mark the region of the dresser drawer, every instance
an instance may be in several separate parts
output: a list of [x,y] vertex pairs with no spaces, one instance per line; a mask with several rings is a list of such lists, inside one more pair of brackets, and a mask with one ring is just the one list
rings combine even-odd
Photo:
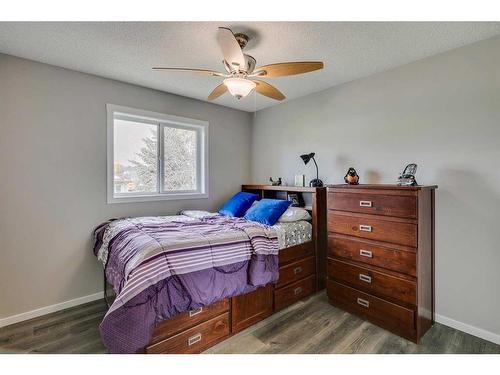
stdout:
[[383,298],[391,300],[397,303],[401,303],[416,304],[416,282],[403,279],[391,275],[335,260],[327,259],[327,273],[329,278],[352,286],[356,288]]
[[310,257],[305,259],[294,262],[287,265],[279,268],[279,279],[276,288],[280,288],[288,284],[296,281],[310,275],[315,273],[315,257]]
[[414,310],[403,307],[349,287],[332,281],[327,281],[327,293],[330,301],[333,305],[365,318],[381,326],[392,330],[407,338],[414,340],[416,332],[415,325]]
[[169,354],[190,354],[199,353],[225,338],[229,335],[229,313],[225,313],[169,338],[147,347],[145,352],[156,354],[162,353]]
[[357,193],[331,192],[328,195],[328,208],[332,210],[346,211],[360,213],[374,214],[407,218],[417,218],[417,196],[412,196],[388,195],[364,193],[364,192]]
[[367,240],[339,238],[331,234],[328,238],[328,257],[339,257],[379,267],[414,276],[416,276],[416,253],[412,251],[396,249],[395,247],[385,246]]
[[315,289],[315,274],[306,278],[289,285],[280,289],[276,290],[274,294],[275,304],[275,310],[279,310],[292,304],[309,295],[313,293]]
[[155,328],[152,339],[150,343],[156,343],[194,326],[199,324],[223,313],[229,310],[229,299],[225,299],[204,307],[200,307],[200,308],[176,315],[169,319],[162,322]]
[[279,264],[282,265],[290,262],[296,260],[303,258],[314,255],[314,245],[312,241],[309,241],[304,243],[286,248],[279,251]]
[[334,211],[330,211],[328,215],[328,231],[358,237],[393,243],[414,247],[417,247],[417,225],[411,223],[394,220],[385,220],[383,216],[352,214],[344,214]]

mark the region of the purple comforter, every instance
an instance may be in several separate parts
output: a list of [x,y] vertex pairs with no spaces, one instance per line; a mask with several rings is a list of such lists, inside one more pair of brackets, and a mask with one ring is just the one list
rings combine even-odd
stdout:
[[278,279],[278,246],[276,234],[272,228],[241,219],[221,216],[213,216],[200,219],[181,217],[150,217],[121,219],[102,224],[95,231],[94,253],[105,263],[106,278],[113,287],[117,296],[100,326],[102,340],[111,353],[131,353],[142,352],[151,339],[155,325],[176,314],[208,305],[225,298],[249,292]]

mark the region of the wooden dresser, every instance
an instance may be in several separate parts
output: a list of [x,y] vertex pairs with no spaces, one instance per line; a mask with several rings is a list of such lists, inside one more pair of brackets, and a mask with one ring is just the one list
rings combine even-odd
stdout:
[[394,185],[333,185],[328,188],[328,206],[327,293],[331,304],[360,316],[376,324],[417,343],[434,322],[434,199],[436,186],[401,187]]

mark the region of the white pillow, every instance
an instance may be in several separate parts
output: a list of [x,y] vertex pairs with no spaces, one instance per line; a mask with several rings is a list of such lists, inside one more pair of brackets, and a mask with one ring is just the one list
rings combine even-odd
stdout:
[[286,211],[282,214],[278,220],[278,222],[292,222],[304,220],[311,220],[312,218],[308,211],[301,207],[288,207]]
[[199,210],[184,210],[179,213],[182,215],[184,215],[192,218],[199,219],[210,216],[216,216],[220,214],[216,213],[211,213],[207,211]]

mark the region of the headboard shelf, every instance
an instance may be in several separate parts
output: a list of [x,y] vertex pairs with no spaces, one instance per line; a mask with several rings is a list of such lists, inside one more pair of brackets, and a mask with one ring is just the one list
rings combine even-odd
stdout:
[[242,185],[242,190],[263,190],[272,191],[295,192],[301,192],[316,193],[322,189],[326,191],[326,188],[308,187],[286,186],[283,185],[281,186],[265,185],[251,184]]

